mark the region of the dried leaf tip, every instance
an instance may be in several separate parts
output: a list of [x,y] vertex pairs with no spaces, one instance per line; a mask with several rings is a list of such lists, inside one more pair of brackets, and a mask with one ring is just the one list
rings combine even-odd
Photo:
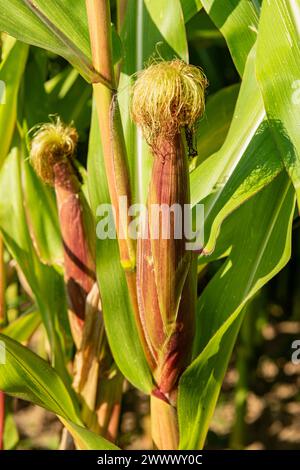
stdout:
[[41,179],[46,183],[53,185],[54,183],[54,165],[65,159],[73,159],[78,139],[78,135],[76,129],[63,123],[59,117],[52,123],[48,123],[41,125],[35,133],[31,143],[30,160],[33,167]]
[[184,127],[192,131],[197,120],[203,115],[205,108],[205,92],[208,82],[202,70],[196,66],[187,64],[181,60],[177,59],[172,61],[154,63],[144,70],[140,72],[132,90],[132,101],[131,110],[132,118],[142,129],[145,137],[151,146],[155,143],[157,138],[162,137],[168,139],[172,139]]

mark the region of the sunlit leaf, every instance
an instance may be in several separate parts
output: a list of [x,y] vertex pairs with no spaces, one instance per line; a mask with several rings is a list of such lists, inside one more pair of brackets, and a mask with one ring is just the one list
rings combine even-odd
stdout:
[[273,135],[286,167],[290,175],[296,190],[299,206],[300,200],[300,134],[299,130],[300,116],[300,80],[299,76],[300,58],[300,43],[299,39],[300,29],[300,3],[292,0],[270,0],[263,3],[259,27],[257,54],[257,73],[263,96],[266,110]]
[[101,437],[84,428],[80,419],[78,405],[74,400],[71,392],[54,369],[50,367],[48,363],[32,352],[7,336],[0,334],[0,351],[1,357],[5,357],[5,363],[0,365],[0,390],[10,395],[18,397],[41,406],[54,413],[61,419],[75,439],[81,449],[91,450],[104,449],[117,449],[114,445]]
[[235,229],[239,234],[238,241],[232,248],[228,258],[209,284],[198,302],[197,330],[194,346],[194,355],[195,359],[182,376],[179,389],[179,417],[181,436],[180,449],[198,449],[203,447],[212,415],[232,350],[243,316],[243,308],[248,300],[272,277],[286,264],[290,257],[291,245],[291,232],[295,201],[294,193],[286,175],[282,175],[256,196],[243,206],[234,215],[236,222]]
[[[78,69],[83,76],[89,81],[106,81],[96,71],[92,64],[85,1],[80,1],[70,2],[67,0],[51,0],[51,2],[44,0],[0,0],[0,30],[8,33],[23,42],[41,47],[62,56]],[[116,47],[115,59],[120,60],[121,47],[118,37],[114,30],[114,43]]]

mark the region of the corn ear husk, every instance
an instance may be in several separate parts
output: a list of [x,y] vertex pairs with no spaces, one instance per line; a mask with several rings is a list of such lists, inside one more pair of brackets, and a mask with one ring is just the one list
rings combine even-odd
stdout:
[[54,165],[55,187],[56,196],[61,229],[64,251],[64,256],[65,276],[69,301],[69,315],[72,334],[77,348],[79,348],[82,340],[82,331],[85,314],[86,302],[87,295],[91,290],[95,282],[95,267],[93,242],[89,238],[94,232],[93,228],[90,228],[91,220],[89,216],[89,209],[85,201],[81,191],[80,184],[69,161],[65,159]]
[[174,204],[178,204],[182,208],[189,203],[189,179],[187,162],[181,137],[178,133],[173,140],[162,139],[157,142],[151,180],[147,200],[148,218],[146,222],[149,235],[138,239],[137,264],[137,287],[141,320],[149,348],[155,358],[156,364],[154,375],[159,391],[165,395],[170,394],[176,388],[179,377],[189,361],[193,336],[195,305],[196,296],[191,273],[194,268],[194,264],[191,252],[186,250],[186,240],[183,232],[181,238],[176,239],[174,235],[175,219],[170,216],[170,238],[164,239],[164,226],[166,219],[164,215],[154,216],[151,208],[155,205],[161,205],[166,204],[169,208]]

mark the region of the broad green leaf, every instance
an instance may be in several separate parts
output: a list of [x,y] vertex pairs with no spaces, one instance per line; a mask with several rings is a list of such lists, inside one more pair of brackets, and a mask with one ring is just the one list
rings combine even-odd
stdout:
[[295,187],[299,206],[300,200],[300,134],[299,130],[300,116],[300,78],[299,74],[300,62],[300,1],[288,0],[269,0],[263,2],[259,27],[256,68],[267,114],[274,138],[281,153],[283,160]]
[[71,420],[80,425],[81,423],[75,403],[70,394],[70,392],[56,371],[46,362],[27,348],[7,336],[0,333],[0,345],[1,357],[5,357],[5,363],[0,365],[0,390],[11,395],[27,400],[45,408],[62,417]]
[[295,201],[294,192],[284,172],[266,188],[245,204],[232,216],[236,219],[235,229],[239,234],[239,241],[232,248],[230,255],[221,268],[208,285],[198,302],[197,330],[194,345],[194,355],[195,359],[182,376],[179,387],[179,397],[180,449],[198,449],[203,447],[209,425],[228,363],[243,316],[243,308],[251,297],[286,264],[290,256],[291,246],[291,232]]
[[261,190],[266,186],[283,171],[283,165],[276,146],[273,140],[269,126],[266,124],[260,126],[259,130],[252,139],[238,164],[230,175],[220,191],[213,192],[206,198],[202,202],[204,206],[205,234],[205,253],[209,254],[214,250],[220,227],[226,217],[248,199]]
[[41,317],[39,312],[35,311],[30,313],[19,316],[17,319],[1,330],[1,333],[19,342],[25,342],[29,340],[32,335],[36,330],[41,323]]
[[242,77],[248,54],[256,40],[258,24],[259,10],[259,3],[255,0],[228,0],[224,1],[216,0],[201,0],[203,6],[213,21],[220,30],[224,36],[231,53],[234,64]]
[[[48,1],[48,0],[0,0],[0,30],[8,33],[23,42],[41,47],[62,56],[78,69],[88,82],[98,81],[103,81],[103,79],[95,70],[92,64],[85,1],[54,0]],[[121,48],[118,37],[114,31],[114,41],[117,51],[115,55],[119,60]]]
[[73,437],[76,443],[80,450],[113,450],[115,451],[120,449],[109,441],[103,438],[103,437],[92,432],[82,426],[80,426],[69,420],[62,419],[62,421],[65,426],[69,431]]
[[5,40],[11,44],[5,46],[9,49],[0,65],[0,143],[0,169],[8,153],[13,135],[16,122],[17,112],[17,98],[20,84],[26,63],[28,52],[28,46],[17,41],[12,38],[8,38]]
[[[214,69],[219,72],[219,76],[212,75],[210,68],[206,66],[209,64],[215,68],[216,66],[215,61],[206,49],[211,46],[226,46],[224,38],[222,34],[207,14],[203,8],[201,13],[193,17],[186,26],[187,32],[187,37],[189,42],[193,42],[192,46],[195,51],[196,48],[200,63],[204,68],[208,76],[218,83],[218,81],[223,82],[221,81],[225,78],[221,76],[220,72],[218,68]],[[207,62],[205,62],[205,57],[207,57]]]
[[[145,7],[145,11],[143,12],[151,23],[151,24],[150,29],[147,25],[149,37],[151,37],[151,42],[153,43],[155,37],[149,35],[151,34],[151,28],[154,33],[155,27],[157,30],[157,39],[162,41],[172,49],[173,56],[175,55],[182,58],[186,61],[188,61],[188,52],[185,28],[183,14],[179,0],[173,0],[171,4],[169,0],[161,0],[158,2],[154,2],[151,0],[144,0]],[[143,32],[143,41],[147,40],[146,32],[144,23]],[[154,47],[148,40],[148,45],[147,48]],[[137,17],[141,20],[145,21],[145,19]],[[169,55],[172,51],[167,51]]]
[[[102,305],[107,335],[114,358],[119,368],[126,378],[138,388],[148,393],[152,390],[152,378],[145,359],[141,344],[138,339],[138,335],[128,295],[128,291],[123,268],[121,266],[117,239],[108,239],[101,240],[97,238],[97,274],[101,295]],[[98,205],[110,203],[109,194],[104,166],[100,136],[96,113],[94,109],[91,128],[88,161],[88,182],[92,209],[98,223],[97,211]]]
[[[212,195],[214,205],[222,195],[227,182],[233,174],[253,138],[262,122],[265,114],[263,108],[261,95],[256,82],[254,73],[255,59],[255,51],[254,48],[248,58],[244,76],[240,90],[231,125],[224,143],[218,152],[214,154],[197,167],[191,174],[191,200],[193,206],[211,194]],[[243,184],[243,176],[240,183]]]
[[184,17],[185,23],[186,23],[201,10],[202,6],[201,0],[180,0]]
[[0,363],[0,390],[10,395],[18,397],[31,402],[44,408],[54,413],[61,419],[80,447],[82,449],[117,449],[114,445],[102,438],[84,428],[80,419],[78,406],[72,397],[72,393],[66,386],[56,371],[46,362],[27,348],[24,347],[7,336],[0,334],[0,355],[6,359],[4,364]]
[[145,68],[151,58],[162,58],[166,60],[170,60],[177,56],[188,62],[188,50],[184,20],[179,0],[153,2],[149,0],[129,0],[124,24],[121,36],[123,41],[125,61],[122,67],[118,94],[131,176],[134,202],[145,200],[152,164],[152,155],[140,132],[133,123],[130,117],[130,96],[129,89],[132,83],[132,77],[136,72]]

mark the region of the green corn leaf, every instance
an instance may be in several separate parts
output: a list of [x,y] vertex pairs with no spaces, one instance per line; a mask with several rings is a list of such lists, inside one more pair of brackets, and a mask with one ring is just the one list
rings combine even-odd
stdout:
[[[261,96],[254,76],[255,56],[255,50],[253,50],[248,59],[232,122],[224,143],[218,152],[208,158],[191,173],[191,198],[193,206],[200,202],[204,204],[205,228],[205,253],[210,253],[214,248],[221,224],[230,213],[272,181],[283,169],[281,159],[269,128],[267,122],[262,122],[264,115]],[[201,132],[201,125],[200,125],[198,136]]]
[[[192,205],[202,200],[212,192],[216,192],[216,189],[222,189],[225,183],[238,164],[265,116],[261,95],[255,77],[255,50],[254,48],[248,58],[244,76],[235,109],[231,125],[224,143],[219,151],[199,165],[191,175],[191,193]],[[198,184],[201,177],[202,183]]]
[[[293,193],[284,175],[276,142],[264,119],[265,115],[264,107],[255,78],[255,49],[248,55],[256,37],[249,33],[249,25],[254,24],[253,33],[257,29],[251,13],[254,3],[241,1],[224,5],[223,13],[220,3],[204,1],[203,5],[217,26],[221,28],[229,47],[238,70],[244,77],[232,123],[224,144],[218,152],[209,158],[196,169],[191,177],[193,203],[201,199],[206,205],[206,228],[212,237],[208,242],[208,248],[213,248],[212,239],[217,236],[219,228],[218,217],[226,214],[229,207],[238,207],[240,195],[244,192],[245,200],[257,190],[257,182],[269,185],[228,219],[222,239],[222,232],[218,250],[209,259],[230,254],[228,259],[221,270],[211,282],[199,300],[198,321],[194,352],[196,359],[184,374],[180,383],[179,408],[181,435],[181,448],[189,449],[203,446],[211,417],[216,403],[220,388],[242,318],[243,307],[249,298],[285,264],[289,257],[290,232],[294,206]],[[269,224],[269,231],[262,235],[262,224]],[[251,251],[251,241],[258,239],[259,245]],[[277,197],[277,207],[272,206],[275,193]],[[266,154],[260,153],[262,144],[265,148]],[[216,289],[224,294],[215,297]],[[239,41],[233,39],[237,33],[240,37]],[[281,250],[275,245],[281,241]],[[237,263],[239,257],[243,259],[246,252],[246,258]],[[245,9],[244,14],[240,16],[241,8]],[[269,256],[264,255],[264,250],[268,250]],[[250,219],[249,207],[253,209]],[[236,292],[228,297],[227,292]],[[198,383],[197,387],[193,387],[191,383]],[[274,182],[268,183],[279,174]],[[231,217],[237,222],[232,225]],[[219,212],[215,210],[220,202]],[[237,193],[238,184],[242,184]],[[200,167],[202,171],[202,180],[200,174]],[[246,218],[243,222],[241,214]],[[207,262],[203,256],[202,262]],[[265,208],[273,212],[268,213]],[[258,256],[257,262],[253,259]]]
[[291,246],[291,232],[295,201],[294,192],[284,172],[272,183],[243,206],[234,214],[235,222],[233,229],[239,233],[239,241],[232,247],[230,255],[219,271],[208,285],[198,303],[197,329],[194,353],[195,359],[182,376],[180,381],[178,405],[180,429],[180,449],[198,449],[203,447],[210,422],[229,360],[243,316],[243,308],[251,297],[286,264],[290,256]]
[[287,170],[292,180],[297,193],[298,205],[300,204],[300,134],[299,130],[300,116],[300,81],[299,77],[300,59],[299,23],[300,11],[300,2],[289,0],[270,0],[263,3],[259,27],[257,51],[257,62],[256,66],[258,79],[260,84],[268,119],[277,145]]
[[18,397],[31,402],[44,408],[54,413],[60,418],[74,438],[80,448],[88,450],[107,449],[116,449],[116,447],[111,443],[84,428],[80,419],[78,405],[74,401],[70,392],[56,371],[46,362],[27,348],[24,347],[7,336],[0,334],[0,354],[2,358],[5,357],[5,362],[0,364],[0,390],[10,395]]
[[101,436],[96,434],[81,426],[69,420],[61,419],[63,423],[73,437],[76,443],[80,450],[111,450],[115,451],[120,449],[112,443]]
[[18,92],[27,59],[28,51],[28,46],[16,41],[12,38],[7,38],[6,41],[8,50],[0,66],[0,140],[1,144],[0,149],[0,169],[8,153],[13,135],[16,122],[17,112],[17,100]]
[[240,161],[220,191],[211,194],[201,202],[204,204],[205,236],[205,252],[209,254],[214,250],[217,238],[221,225],[227,216],[247,200],[265,187],[283,171],[283,166],[278,152],[271,135],[268,125],[260,127],[256,135],[252,140]]
[[[295,175],[295,162],[297,158],[292,139],[284,129],[285,124],[278,119],[269,120],[272,132],[267,131],[266,123],[260,124],[265,116],[264,104],[255,77],[256,73],[255,66],[255,45],[248,57],[239,98],[229,132],[222,148],[196,169],[191,176],[192,199],[194,203],[200,200],[205,202],[206,214],[209,213],[213,226],[211,234],[213,238],[208,241],[208,252],[212,249],[219,230],[221,220],[229,213],[227,209],[237,207],[240,203],[259,189],[261,183],[266,184],[281,171],[279,160],[282,157],[286,164],[290,164],[291,172]],[[254,154],[258,157],[263,147],[257,146],[264,133],[264,146],[269,158],[261,154],[261,162],[251,161],[254,165],[248,175],[240,173],[243,196],[240,200],[241,192],[235,194],[226,209],[226,203],[219,213],[215,212],[218,205],[226,195],[227,189],[224,189],[229,180],[235,179],[235,168],[242,171],[242,165],[236,166],[238,153],[241,157],[245,153],[244,163],[248,163],[245,156]],[[243,22],[237,15],[238,10],[245,2],[241,0],[233,14],[227,18],[226,23],[231,24],[232,29],[243,28],[251,21],[250,11],[245,9]],[[284,96],[288,95],[291,100],[295,91],[290,83],[290,88],[286,85],[285,90],[291,90],[286,93],[280,92],[278,97],[269,96],[269,106],[277,106],[277,103],[281,103]],[[210,10],[204,1],[205,7],[215,22],[220,24],[222,13],[211,5]],[[225,36],[232,53],[231,30],[226,28],[223,32]],[[294,129],[293,136],[297,136],[297,120],[295,114],[290,122]],[[287,102],[281,108],[287,117],[291,117],[290,107]],[[237,67],[243,67],[245,54],[239,54]],[[267,72],[264,76],[267,81],[275,86],[271,79],[272,73]],[[261,53],[261,73],[265,72],[264,57]],[[296,55],[299,50],[296,46],[291,49]],[[206,223],[206,231],[209,231],[210,223]],[[205,185],[199,183],[201,178],[200,173]],[[266,41],[264,55],[266,55],[267,41]],[[296,35],[290,40],[295,42]],[[203,200],[211,193],[206,201]],[[244,47],[241,41],[240,48]],[[250,140],[256,140],[256,144]],[[258,188],[255,182],[259,182]],[[244,182],[243,177],[247,177]]]
[[184,18],[185,22],[186,23],[201,10],[202,6],[202,4],[201,0],[180,0],[182,8]]
[[208,76],[212,79],[215,84],[222,83],[223,78],[216,62],[205,49],[207,49],[212,46],[226,47],[225,41],[221,33],[203,9],[200,14],[196,15],[187,25],[187,37],[189,42],[199,58],[201,64],[204,68]]
[[41,317],[38,311],[32,312],[21,316],[7,326],[1,330],[1,333],[19,342],[25,342],[29,339],[39,326],[41,323]]
[[[78,417],[78,410],[75,403],[65,385],[55,370],[49,366],[47,362],[40,358],[28,349],[7,336],[0,334],[0,341],[1,357],[5,359],[4,364],[0,363],[0,390],[11,395],[27,400],[45,408],[62,417],[71,420],[80,425],[81,423]],[[22,388],[20,390],[20,384],[22,384]]]
[[251,1],[247,0],[232,0],[228,1],[212,0],[201,0],[203,6],[212,20],[224,36],[231,53],[232,58],[237,69],[242,77],[248,54],[256,40],[258,26],[259,12],[259,3],[255,0]]
[[[89,35],[85,3],[84,1],[54,0],[49,1],[45,0],[0,0],[0,30],[8,33],[23,42],[41,47],[62,56],[78,69],[88,82],[99,81],[106,83],[105,79],[97,73],[92,64],[91,54],[89,42]],[[120,41],[115,31],[113,29],[113,42],[115,46],[115,52],[114,56],[115,60],[120,60],[121,48]]]
[[[153,41],[156,35],[157,42],[162,41],[162,53],[164,54],[164,49],[168,47],[170,50],[165,52],[168,55],[172,53],[174,59],[174,55],[182,58],[186,61],[188,61],[188,52],[186,35],[184,22],[180,2],[179,0],[173,0],[170,4],[170,0],[161,0],[158,2],[154,2],[150,0],[144,0],[145,7],[144,14],[147,17],[143,19],[143,29],[141,33],[143,34],[143,41],[146,42],[147,38],[151,37],[152,44],[147,41],[148,56],[150,56],[149,50],[153,45]],[[146,18],[150,21],[150,32],[145,22]],[[152,31],[157,34],[150,35]]]
[[[124,271],[120,263],[118,244],[117,239],[109,239],[101,240],[97,239],[97,273],[101,295],[102,305],[107,335],[114,358],[120,370],[129,381],[148,394],[152,389],[152,378],[145,359],[141,344],[138,339],[138,334],[130,303]],[[97,215],[97,207],[101,204],[109,204],[110,202],[103,159],[99,128],[96,113],[94,109],[91,128],[88,161],[88,183],[92,208],[95,215]],[[100,218],[96,218],[97,224]]]

